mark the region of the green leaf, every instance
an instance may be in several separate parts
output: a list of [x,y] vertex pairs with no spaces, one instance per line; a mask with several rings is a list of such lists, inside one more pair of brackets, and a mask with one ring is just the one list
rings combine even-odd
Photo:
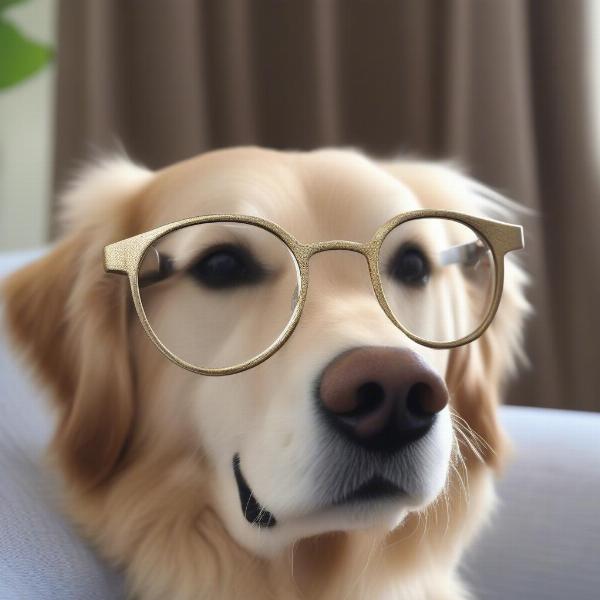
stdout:
[[0,18],[0,89],[6,88],[22,81],[44,67],[52,59],[52,52],[51,48],[28,39],[19,32],[15,26]]
[[24,2],[29,0],[0,0],[0,12],[10,5],[23,3]]

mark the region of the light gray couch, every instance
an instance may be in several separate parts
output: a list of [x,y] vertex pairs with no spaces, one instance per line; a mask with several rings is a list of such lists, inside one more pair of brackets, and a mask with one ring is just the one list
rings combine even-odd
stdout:
[[[502,418],[516,445],[517,456],[499,486],[501,503],[495,518],[467,558],[463,570],[477,597],[484,600],[600,600],[600,415],[524,408],[503,408]],[[0,600],[108,600],[124,598],[121,575],[102,562],[58,511],[59,492],[47,469],[42,467],[44,449],[52,430],[52,419],[40,390],[33,385],[19,360],[7,347],[4,333],[0,328]],[[20,255],[0,255],[0,277],[32,257],[36,253]]]

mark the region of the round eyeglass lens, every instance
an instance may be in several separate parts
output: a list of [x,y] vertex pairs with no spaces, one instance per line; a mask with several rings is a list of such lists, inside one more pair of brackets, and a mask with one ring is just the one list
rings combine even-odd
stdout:
[[382,243],[379,262],[380,275],[385,299],[397,321],[412,334],[429,342],[448,343],[457,341],[475,332],[483,323],[492,305],[496,280],[493,254],[486,240],[468,226],[457,221],[440,218],[419,218],[402,223],[389,232]]
[[297,262],[286,244],[275,235],[255,225],[229,222],[214,222],[187,226],[162,236],[147,249],[140,263],[138,274],[141,302],[148,321],[158,339],[176,357],[198,368],[229,368],[250,361],[270,348],[281,336],[292,319],[297,302],[300,278]]

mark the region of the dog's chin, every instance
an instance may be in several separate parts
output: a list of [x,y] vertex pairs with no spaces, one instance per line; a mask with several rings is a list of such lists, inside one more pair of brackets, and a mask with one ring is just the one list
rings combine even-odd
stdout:
[[308,528],[312,529],[311,535],[314,535],[336,531],[349,531],[369,529],[375,529],[385,531],[390,531],[398,526],[409,512],[409,500],[396,497],[390,497],[334,505],[320,510],[304,518],[298,529],[299,536]]
[[385,533],[391,531],[401,524],[409,512],[415,509],[414,504],[407,499],[395,498],[377,499],[325,507],[303,514],[274,517],[277,525],[266,528],[251,525],[244,519],[234,518],[230,532],[238,542],[256,555],[269,557],[299,540],[332,532],[348,532],[362,530],[375,530]]
[[256,555],[269,556],[301,539],[332,532],[346,532],[360,530],[376,530],[385,534],[399,526],[409,512],[419,510],[428,504],[428,500],[421,496],[412,495],[385,479],[375,477],[342,497],[332,498],[330,502],[322,503],[311,508],[303,507],[290,507],[285,511],[275,513],[257,499],[244,476],[238,455],[233,458],[233,467],[237,488],[237,498],[232,498],[230,493],[222,507],[226,512],[223,516],[229,531],[235,540]]

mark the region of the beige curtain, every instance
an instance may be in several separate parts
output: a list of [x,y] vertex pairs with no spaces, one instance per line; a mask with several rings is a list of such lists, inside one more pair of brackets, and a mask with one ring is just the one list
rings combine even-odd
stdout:
[[585,5],[581,0],[216,0],[61,0],[57,122],[56,181],[59,186],[82,159],[122,142],[130,155],[154,168],[215,147],[250,143],[282,148],[309,148],[325,145],[355,145],[380,156],[404,151],[426,157],[458,159],[472,174],[538,212],[538,218],[527,220],[527,265],[534,278],[530,295],[537,313],[527,332],[531,367],[510,390],[510,401],[519,404],[600,410],[600,322],[596,305],[600,302],[600,200],[589,118],[584,40]]

